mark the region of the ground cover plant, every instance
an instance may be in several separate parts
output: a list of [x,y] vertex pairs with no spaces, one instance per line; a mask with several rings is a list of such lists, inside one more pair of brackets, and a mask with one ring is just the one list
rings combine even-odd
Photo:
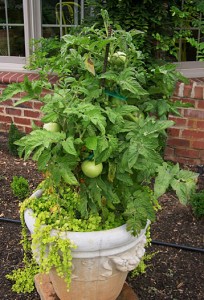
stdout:
[[24,177],[20,176],[21,177],[15,176],[14,176],[12,181],[11,184],[11,188],[13,193],[19,200],[23,200],[28,196],[30,191],[29,190],[29,186],[28,182]]

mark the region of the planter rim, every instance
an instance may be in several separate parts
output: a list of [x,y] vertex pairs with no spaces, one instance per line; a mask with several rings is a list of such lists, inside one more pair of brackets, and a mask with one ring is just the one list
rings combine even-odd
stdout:
[[[94,256],[92,257],[98,256],[113,255],[117,248],[117,252],[123,252],[130,248],[135,247],[145,237],[145,233],[147,228],[150,223],[148,220],[145,228],[141,230],[137,236],[133,236],[130,232],[126,230],[126,224],[112,229],[98,231],[86,232],[74,232],[70,231],[60,232],[60,236],[63,239],[68,238],[78,247],[72,250],[73,257],[81,257],[82,253],[87,257]],[[24,216],[26,224],[31,234],[34,232],[36,218],[34,215],[33,210],[28,208],[24,211]],[[39,198],[42,194],[42,190],[38,190],[30,196],[33,198],[35,197]],[[51,235],[57,235],[60,231],[54,229],[51,231]]]

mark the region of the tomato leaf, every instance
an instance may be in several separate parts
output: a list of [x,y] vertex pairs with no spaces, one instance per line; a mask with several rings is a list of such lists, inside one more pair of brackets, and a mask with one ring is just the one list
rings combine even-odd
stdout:
[[85,140],[85,146],[90,150],[96,150],[97,146],[97,137],[95,136],[89,136],[91,137],[87,137]]
[[74,145],[74,139],[73,137],[69,137],[64,141],[62,141],[62,144],[63,148],[67,153],[72,155],[77,156],[77,152]]

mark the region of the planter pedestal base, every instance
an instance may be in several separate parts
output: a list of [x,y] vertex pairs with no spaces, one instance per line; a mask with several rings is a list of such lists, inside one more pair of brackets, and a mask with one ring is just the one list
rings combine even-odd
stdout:
[[[57,296],[55,292],[52,284],[50,280],[49,275],[36,275],[35,278],[35,282],[36,288],[39,294],[41,300],[60,300]],[[125,283],[122,290],[120,294],[116,300],[140,300],[127,283]]]

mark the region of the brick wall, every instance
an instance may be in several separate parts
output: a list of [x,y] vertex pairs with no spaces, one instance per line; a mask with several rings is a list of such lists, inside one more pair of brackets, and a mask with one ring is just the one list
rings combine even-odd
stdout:
[[[34,99],[34,100],[15,106],[14,105],[22,96],[24,94],[20,93],[11,99],[4,102],[0,103],[0,131],[8,131],[12,121],[21,131],[28,133],[32,130],[32,122],[38,126],[42,125],[39,120],[41,116],[40,108],[42,105],[42,103]],[[6,88],[9,83],[16,82],[22,82],[26,76],[31,80],[35,80],[39,79],[39,75],[32,73],[24,73],[4,72],[0,72],[0,93]],[[55,76],[50,76],[51,83],[55,83],[58,77]]]
[[185,108],[181,108],[180,111],[181,117],[177,117],[170,115],[169,118],[175,122],[174,126],[168,130],[168,136],[167,143],[165,151],[165,158],[172,161],[186,164],[191,165],[200,165],[204,164],[204,78],[194,78],[196,79],[191,79],[189,84],[185,85],[184,83],[177,83],[177,85],[173,96],[173,100],[182,100],[182,102],[191,103],[194,107]]
[[[169,118],[175,122],[174,126],[168,130],[168,135],[165,153],[165,159],[181,163],[193,165],[200,165],[204,164],[204,78],[191,79],[189,84],[187,86],[183,83],[177,83],[173,97],[173,100],[181,100],[184,102],[192,103],[193,107],[180,109],[181,117],[177,117],[170,115]],[[0,104],[0,131],[8,131],[10,126],[11,122],[15,123],[19,129],[27,133],[32,130],[32,122],[39,126],[42,124],[39,122],[41,102],[35,100],[24,103],[17,107],[13,105],[23,95],[19,94],[14,97]],[[24,73],[0,72],[0,92],[11,82],[19,82],[23,81],[25,74],[31,80],[37,80],[39,75]],[[53,84],[57,80],[56,76],[51,76],[50,80]]]

